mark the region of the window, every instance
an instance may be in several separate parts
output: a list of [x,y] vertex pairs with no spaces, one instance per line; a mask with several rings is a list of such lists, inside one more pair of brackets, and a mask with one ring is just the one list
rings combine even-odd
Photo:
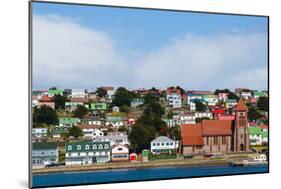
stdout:
[[81,150],[81,145],[77,145],[77,150]]
[[226,136],[223,136],[222,139],[222,144],[225,145],[226,143]]
[[156,143],[151,144],[154,146],[156,146]]
[[218,137],[214,137],[214,145],[217,145],[218,143]]
[[108,144],[105,144],[104,148],[107,149],[108,149]]
[[97,148],[102,149],[103,148],[102,144],[99,144],[99,147]]
[[173,144],[173,142],[170,142],[171,147]]
[[157,143],[157,146],[160,146],[160,143]]
[[164,146],[164,143],[161,143],[161,146]]
[[89,150],[89,145],[86,145],[85,148],[87,150]]
[[97,149],[97,145],[95,143],[93,146],[93,149]]
[[169,144],[167,141],[166,146],[169,146],[170,143]]

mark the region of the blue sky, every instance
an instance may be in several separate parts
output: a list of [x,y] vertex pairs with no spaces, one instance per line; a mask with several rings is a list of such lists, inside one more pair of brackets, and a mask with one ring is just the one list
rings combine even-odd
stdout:
[[[193,88],[197,89],[206,88],[211,89],[227,87],[229,88],[244,87],[267,89],[267,17],[244,16],[165,11],[103,7],[42,3],[33,3],[34,31],[36,47],[35,52],[39,51],[34,60],[34,87],[46,87],[56,85],[60,87],[90,87],[102,85],[126,86],[132,88],[157,86],[162,88],[166,85],[181,84],[185,88]],[[82,69],[78,72],[86,77],[78,81],[69,73],[65,73],[69,79],[69,84],[66,79],[50,74],[50,80],[45,70],[53,71],[53,68],[45,69],[47,64],[51,68],[50,61],[68,65],[62,58],[64,53],[69,53],[71,50],[54,55],[53,59],[48,61],[47,55],[51,55],[47,47],[55,48],[61,39],[56,34],[65,29],[61,26],[69,29],[64,31],[66,36],[70,35],[65,40],[70,41],[74,35],[81,44],[72,41],[68,46],[73,46],[78,56],[72,58],[72,68],[81,65],[80,57],[86,52],[95,52],[95,45],[102,41],[103,45],[108,44],[104,51],[108,51],[112,59],[104,60],[100,58],[106,65],[112,63],[108,70],[103,70],[104,74],[110,72],[115,72],[113,68],[117,68],[118,74],[112,76],[111,80],[97,74],[96,78]],[[207,76],[202,78],[189,76],[191,72],[201,70],[193,66],[198,61],[202,67],[216,67],[220,70],[202,69],[202,74]],[[167,74],[175,60],[177,69],[172,70],[171,74],[177,74],[177,70],[181,70],[178,74],[187,74],[186,78],[182,77],[176,77],[173,82],[166,79]],[[87,32],[84,36],[88,35],[97,43],[89,45],[83,37],[79,38],[80,31]],[[237,73],[229,74],[229,84],[221,80],[221,75],[226,73],[229,68]],[[99,67],[95,67],[95,57],[87,56],[94,61],[83,66],[92,66],[93,74],[98,72]],[[191,67],[194,71],[183,71],[182,67]],[[79,52],[75,45],[80,45],[84,51]],[[52,40],[52,44],[44,44],[47,39]],[[244,48],[250,51],[247,53],[238,51]],[[151,67],[155,68],[154,72],[145,71]],[[165,57],[171,51],[171,55],[161,61],[161,57]],[[208,74],[208,70],[216,72],[216,75]],[[138,77],[149,77],[142,80]],[[242,80],[247,75],[247,81]],[[255,83],[254,77],[259,77]],[[158,68],[160,73],[156,77]],[[202,59],[201,54],[207,59]],[[52,27],[46,27],[50,23]],[[100,49],[100,55],[104,52]],[[132,77],[136,82],[132,83]],[[98,39],[97,35],[103,39]],[[224,58],[224,54],[229,55]],[[43,69],[45,74],[42,76]],[[93,80],[90,84],[89,79]],[[59,38],[54,40],[55,36]],[[233,59],[237,58],[238,62]],[[76,63],[73,59],[77,59]]]

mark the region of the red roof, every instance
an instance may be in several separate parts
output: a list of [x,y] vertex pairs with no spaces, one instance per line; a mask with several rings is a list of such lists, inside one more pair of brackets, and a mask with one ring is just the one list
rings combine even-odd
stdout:
[[81,129],[96,129],[100,127],[101,126],[95,125],[79,125],[78,127]]
[[260,125],[259,127],[262,129],[268,129],[268,125]]
[[248,109],[244,102],[242,98],[240,98],[238,103],[235,108],[235,110],[240,111],[248,111]]
[[202,120],[202,122],[197,124],[185,124],[181,125],[181,131],[182,143],[184,146],[193,145],[203,145],[203,137],[206,136],[227,136],[232,135],[232,121],[230,120]]
[[43,102],[52,102],[53,100],[53,99],[47,96],[42,96],[42,98],[38,101]]
[[215,114],[224,114],[225,110],[223,109],[214,109],[213,112]]
[[202,120],[202,124],[201,122],[203,129],[203,136],[219,136],[228,135],[232,135],[232,130],[231,125],[232,127],[232,121],[230,120]]
[[182,142],[184,146],[187,145],[203,145],[204,143],[203,144],[202,128],[201,124],[184,124],[182,125],[181,126],[181,132]]

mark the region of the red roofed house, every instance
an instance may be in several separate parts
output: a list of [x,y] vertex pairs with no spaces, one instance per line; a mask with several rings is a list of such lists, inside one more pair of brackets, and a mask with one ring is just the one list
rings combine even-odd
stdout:
[[182,152],[184,154],[189,154],[212,153],[225,152],[236,151],[249,151],[248,125],[247,114],[248,109],[241,98],[235,108],[235,120],[202,120],[202,122],[197,124],[185,124],[181,125],[181,134],[182,142],[181,140]]

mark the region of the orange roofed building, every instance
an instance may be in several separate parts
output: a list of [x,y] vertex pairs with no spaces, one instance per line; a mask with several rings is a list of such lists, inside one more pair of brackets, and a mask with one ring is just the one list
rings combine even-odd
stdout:
[[185,124],[181,125],[181,139],[182,137],[181,145],[181,149],[183,154],[192,154],[213,153],[238,152],[249,151],[248,125],[247,115],[248,109],[244,103],[241,98],[235,108],[235,120],[202,120],[202,122],[197,124]]

